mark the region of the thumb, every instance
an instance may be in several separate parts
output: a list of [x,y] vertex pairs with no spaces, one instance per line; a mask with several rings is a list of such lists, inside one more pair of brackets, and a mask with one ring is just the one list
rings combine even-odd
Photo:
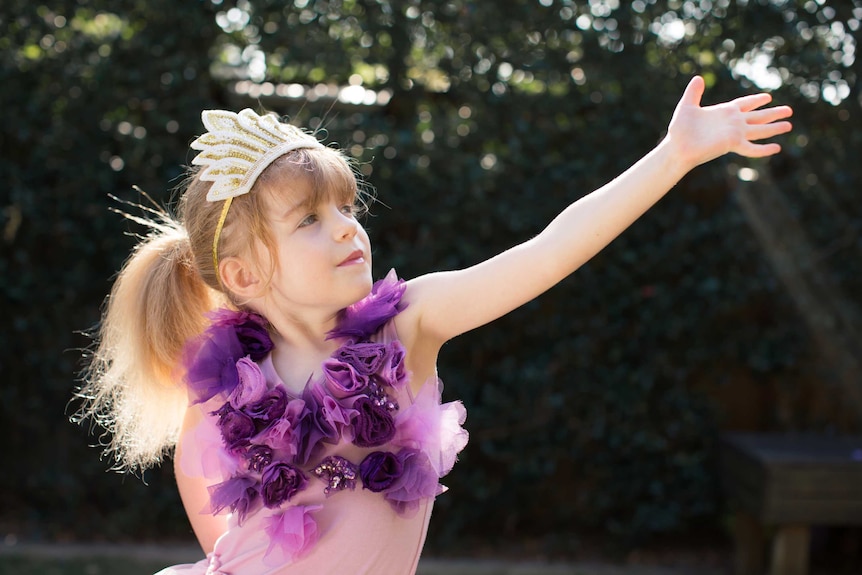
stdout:
[[680,100],[679,105],[691,105],[700,107],[701,103],[701,100],[705,90],[705,84],[704,79],[700,76],[694,76],[688,84]]

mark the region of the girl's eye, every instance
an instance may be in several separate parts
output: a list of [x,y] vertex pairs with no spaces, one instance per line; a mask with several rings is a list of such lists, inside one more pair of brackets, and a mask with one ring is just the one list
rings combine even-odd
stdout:
[[356,206],[352,204],[348,204],[343,206],[342,207],[342,212],[347,215],[351,216],[355,216],[356,214]]
[[317,218],[316,214],[310,214],[303,218],[300,222],[299,227],[304,227],[312,224],[316,222]]

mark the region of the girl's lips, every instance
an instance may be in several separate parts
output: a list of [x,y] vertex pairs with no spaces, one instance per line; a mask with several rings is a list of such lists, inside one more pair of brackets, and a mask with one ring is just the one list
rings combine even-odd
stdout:
[[344,260],[339,264],[339,267],[349,265],[360,263],[364,263],[364,258],[362,250],[355,250]]

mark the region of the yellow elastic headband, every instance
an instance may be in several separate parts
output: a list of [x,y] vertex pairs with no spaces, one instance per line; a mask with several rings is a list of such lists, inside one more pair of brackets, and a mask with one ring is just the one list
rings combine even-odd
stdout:
[[218,244],[219,246],[220,237],[233,197],[228,197],[225,201],[218,221],[213,240],[212,251],[213,263],[216,276],[220,286],[222,284],[219,271]]

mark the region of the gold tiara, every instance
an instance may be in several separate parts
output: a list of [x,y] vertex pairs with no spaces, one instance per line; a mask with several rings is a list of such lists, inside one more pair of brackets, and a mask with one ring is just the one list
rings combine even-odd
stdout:
[[191,163],[203,167],[199,175],[200,180],[212,182],[206,198],[210,202],[225,200],[213,239],[212,252],[214,269],[220,285],[218,250],[219,239],[233,198],[249,192],[262,172],[275,160],[286,153],[298,149],[311,149],[324,147],[315,137],[292,125],[279,122],[274,115],[260,116],[250,109],[245,109],[238,113],[221,110],[206,110],[202,112],[202,120],[207,132],[193,141],[190,148],[201,151]]
[[193,141],[190,148],[201,151],[192,161],[193,165],[204,166],[199,176],[201,180],[214,182],[207,195],[207,201],[218,201],[248,193],[263,170],[277,158],[290,151],[302,148],[323,148],[322,144],[311,135],[292,125],[279,122],[274,115],[260,116],[250,109],[244,109],[239,114],[222,110],[207,110],[202,112],[202,121],[208,132]]

